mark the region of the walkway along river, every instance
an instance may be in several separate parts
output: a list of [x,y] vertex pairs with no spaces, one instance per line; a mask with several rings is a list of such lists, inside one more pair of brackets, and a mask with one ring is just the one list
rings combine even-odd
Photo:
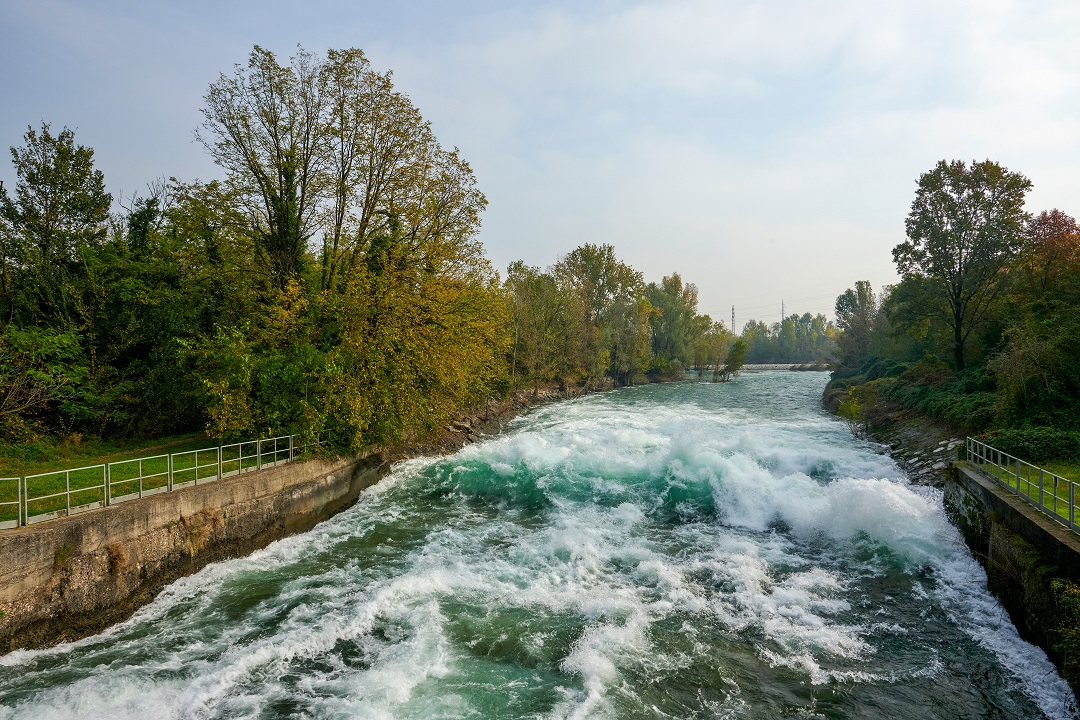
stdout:
[[17,651],[0,658],[0,718],[571,718],[1012,718],[1073,717],[1074,697],[1041,651],[1023,641],[985,587],[985,575],[945,517],[937,490],[910,485],[891,459],[852,439],[845,425],[818,409],[824,373],[763,372],[723,385],[684,383],[627,389],[544,407],[515,422],[506,433],[444,458],[404,461],[353,508],[305,534],[289,537],[247,558],[215,564],[168,587],[153,603],[102,635],[43,651]]

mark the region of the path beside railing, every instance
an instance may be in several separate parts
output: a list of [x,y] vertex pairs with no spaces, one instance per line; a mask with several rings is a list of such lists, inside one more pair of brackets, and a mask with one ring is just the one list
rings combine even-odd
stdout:
[[1078,516],[1076,501],[1078,497],[1077,483],[1019,459],[968,436],[966,440],[966,458],[968,463],[999,484],[1060,523],[1080,533],[1077,523]]
[[301,444],[299,435],[276,437],[169,454],[165,454],[12,478],[0,478],[0,530],[25,526],[108,506],[150,495],[217,480],[229,476],[283,464],[306,456],[329,442],[329,431],[323,431],[311,441]]

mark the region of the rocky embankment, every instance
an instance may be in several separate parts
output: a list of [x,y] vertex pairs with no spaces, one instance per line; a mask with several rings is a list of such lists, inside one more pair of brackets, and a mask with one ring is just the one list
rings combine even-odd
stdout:
[[[1080,542],[1074,534],[964,465],[952,465],[962,456],[965,434],[905,409],[879,405],[873,407],[869,424],[859,427],[899,463],[913,483],[942,488],[946,514],[960,531],[973,555],[986,569],[988,588],[997,597],[1022,636],[1044,650],[1076,693],[1080,694]],[[838,397],[827,390],[822,403],[835,414]]]
[[896,419],[888,426],[875,429],[872,433],[872,438],[888,448],[888,452],[904,470],[913,483],[938,487],[942,486],[951,463],[958,458],[964,444],[964,435],[948,428],[940,426],[925,418],[902,417]]
[[412,457],[447,454],[455,451],[468,444],[479,441],[486,437],[501,432],[507,423],[534,406],[578,396],[585,392],[579,388],[559,388],[553,386],[514,391],[505,399],[485,401],[446,426],[432,439],[422,442],[407,442],[388,450],[381,455],[391,462]]
[[[914,483],[939,487],[944,483],[951,463],[960,457],[965,438],[965,433],[900,407],[877,406],[868,422],[858,425],[857,432],[880,445],[883,451],[891,455]],[[822,402],[825,409],[835,414],[837,410],[838,396],[826,389]]]

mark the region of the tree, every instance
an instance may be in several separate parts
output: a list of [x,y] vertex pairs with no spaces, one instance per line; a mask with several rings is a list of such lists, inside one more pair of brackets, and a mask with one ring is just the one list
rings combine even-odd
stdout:
[[[1031,303],[1051,303],[1058,302],[1080,288],[1080,230],[1074,218],[1059,210],[1055,209],[1049,212],[1044,211],[1030,220],[1025,231],[1022,250],[1017,260],[1018,290]],[[1080,297],[1072,296],[1071,300],[1074,304]]]
[[4,193],[0,196],[0,209],[5,225],[0,231],[4,237],[3,273],[7,296],[6,321],[43,324],[58,327],[75,327],[80,321],[79,282],[83,272],[81,250],[99,245],[105,240],[112,197],[105,191],[103,174],[93,166],[93,150],[74,143],[74,132],[66,127],[54,136],[49,124],[44,122],[39,132],[28,126],[22,147],[11,147],[11,156],[18,177],[13,200]]
[[1012,310],[1005,332],[1005,346],[987,363],[999,385],[999,410],[1006,421],[1070,427],[1080,426],[1080,361],[1075,348],[1080,347],[1080,322],[1077,311],[1080,300],[1080,230],[1072,217],[1056,209],[1038,214],[1028,225],[1023,248],[1014,266],[1010,306]]
[[475,237],[486,200],[477,187],[470,167],[455,151],[442,149],[426,121],[405,94],[393,90],[390,73],[375,73],[361,49],[330,50],[324,59],[300,49],[287,66],[282,66],[271,52],[255,46],[246,67],[238,66],[232,76],[221,75],[205,95],[204,124],[199,138],[226,172],[237,195],[245,204],[258,254],[278,292],[302,274],[310,246],[321,233],[320,284],[323,290],[343,291],[350,268],[383,255],[389,242],[408,244],[416,262],[438,262],[449,253],[440,244],[470,246],[473,256],[482,253]]
[[729,349],[724,361],[724,365],[718,368],[714,375],[714,380],[721,382],[727,382],[739,374],[745,362],[749,348],[748,343],[741,337],[736,339]]
[[698,289],[692,282],[684,284],[678,272],[663,278],[660,284],[650,283],[646,288],[646,295],[650,304],[656,312],[650,324],[652,330],[651,347],[655,356],[654,365],[660,375],[669,374],[681,376],[683,368],[693,363],[695,343],[708,327],[697,321]]
[[582,362],[588,383],[607,372],[618,382],[628,384],[643,370],[641,345],[644,341],[647,355],[649,307],[642,303],[645,287],[642,274],[616,258],[613,246],[605,244],[599,246],[586,243],[559,260],[553,270],[562,288],[573,297],[573,304],[583,315],[576,325],[582,333]]
[[552,275],[526,265],[521,261],[515,261],[509,266],[504,287],[508,295],[507,300],[510,308],[512,344],[510,363],[511,383],[520,379],[531,381],[536,387],[541,382],[567,379],[558,377],[558,369],[573,353],[560,341],[570,336],[564,329],[571,320],[568,313],[567,298]]
[[320,66],[324,93],[327,98],[327,205],[323,230],[321,283],[325,289],[341,282],[351,265],[396,232],[399,238],[423,241],[424,234],[447,235],[465,223],[470,226],[462,234],[473,235],[479,223],[478,215],[485,203],[466,164],[453,152],[445,152],[439,145],[431,129],[407,96],[394,90],[390,73],[375,72],[360,49],[331,50]]
[[19,441],[33,437],[40,418],[54,406],[73,399],[81,380],[82,370],[77,361],[80,353],[78,339],[74,330],[59,331],[31,326],[23,329],[9,324],[0,335],[0,441]]
[[849,367],[857,367],[869,355],[874,323],[878,312],[878,302],[868,281],[856,281],[854,289],[848,289],[836,299],[835,310],[837,325],[843,333],[838,340],[842,362]]
[[962,371],[965,366],[965,346],[972,332],[986,319],[987,313],[1003,288],[1007,265],[1019,249],[1026,216],[1023,209],[1025,196],[1032,186],[1027,178],[988,160],[967,165],[962,161],[942,162],[920,177],[915,199],[905,223],[907,240],[893,248],[893,258],[901,275],[923,277],[931,281],[932,299],[939,302],[944,319],[951,330],[955,368]]
[[224,168],[246,203],[257,243],[256,248],[277,288],[282,291],[301,270],[308,239],[313,235],[318,218],[320,194],[325,190],[328,137],[327,106],[318,59],[301,48],[288,67],[281,66],[272,52],[255,45],[246,68],[238,64],[230,77],[223,74],[210,86],[205,97],[203,133],[196,134],[218,164]]

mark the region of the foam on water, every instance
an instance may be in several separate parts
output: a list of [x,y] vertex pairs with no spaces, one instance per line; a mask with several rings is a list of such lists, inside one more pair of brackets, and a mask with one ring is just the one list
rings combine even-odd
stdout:
[[828,706],[833,717],[981,716],[992,711],[1018,717],[1066,717],[1073,697],[1040,651],[1024,643],[985,587],[985,576],[944,516],[939,493],[912,487],[892,461],[851,438],[844,426],[818,410],[822,375],[766,372],[729,385],[650,386],[546,407],[515,423],[511,432],[442,459],[403,462],[352,509],[304,535],[288,538],[243,559],[216,564],[167,588],[155,601],[103,635],[43,651],[19,651],[0,658],[0,717],[64,718],[487,717],[557,718],[806,716]]

